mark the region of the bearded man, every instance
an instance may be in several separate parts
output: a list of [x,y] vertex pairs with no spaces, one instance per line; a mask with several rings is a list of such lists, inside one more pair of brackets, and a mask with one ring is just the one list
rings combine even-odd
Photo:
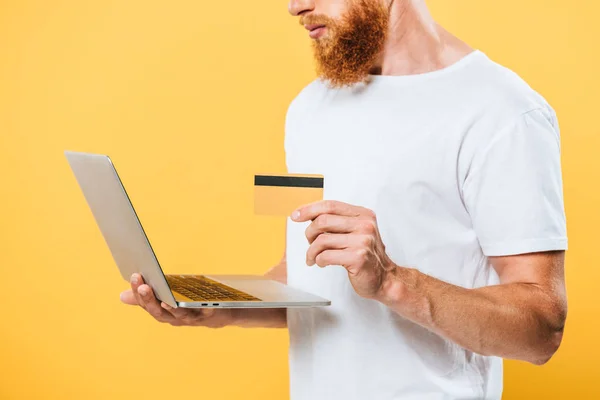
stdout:
[[502,391],[502,357],[544,365],[561,344],[567,309],[564,278],[564,254],[567,244],[560,161],[559,130],[555,113],[544,99],[513,73],[453,36],[433,20],[423,0],[291,0],[289,10],[308,31],[313,42],[319,78],[307,86],[292,103],[287,114],[285,138],[286,163],[290,173],[325,175],[325,201],[303,206],[289,217],[286,230],[286,254],[267,276],[331,300],[331,307],[313,309],[265,310],[212,310],[174,309],[158,301],[139,275],[132,276],[132,288],[121,295],[124,303],[141,306],[159,321],[175,325],[288,327],[290,335],[291,400],[383,400],[500,399]]

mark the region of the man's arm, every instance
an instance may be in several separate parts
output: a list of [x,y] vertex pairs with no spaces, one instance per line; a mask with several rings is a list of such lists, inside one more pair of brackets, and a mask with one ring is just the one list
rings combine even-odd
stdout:
[[382,302],[400,315],[476,353],[523,360],[539,365],[548,361],[560,344],[567,311],[564,276],[564,251],[544,252],[488,258],[501,279],[500,285],[469,289],[453,285],[424,274],[415,269],[397,265],[387,255],[378,228],[375,214],[372,210],[332,200],[327,200],[302,207],[291,215],[296,222],[313,221],[305,231],[310,246],[307,252],[307,264],[321,266],[340,265],[345,267],[354,290],[361,296]]
[[498,275],[502,284],[475,289],[466,289],[443,282],[412,269],[395,267],[384,284],[380,300],[399,314],[476,353],[526,361],[540,365],[548,361],[560,345],[567,312],[567,304],[564,277],[564,251],[559,251],[489,258]]
[[[173,308],[168,305],[157,300],[150,286],[146,285],[140,275],[134,274],[131,280],[131,289],[121,293],[121,299],[124,304],[140,306],[159,322],[168,323],[174,326],[201,326],[213,328],[218,328],[228,326],[248,327],[283,328],[287,327],[287,318],[286,309],[207,309]],[[283,256],[279,263],[270,269],[265,275],[271,279],[286,283],[287,275],[286,253],[285,250]]]

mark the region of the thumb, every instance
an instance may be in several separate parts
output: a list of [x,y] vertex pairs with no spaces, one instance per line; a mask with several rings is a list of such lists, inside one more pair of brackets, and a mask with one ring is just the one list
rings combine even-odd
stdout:
[[124,304],[131,305],[138,305],[137,299],[136,298],[132,290],[128,289],[120,294],[120,299]]

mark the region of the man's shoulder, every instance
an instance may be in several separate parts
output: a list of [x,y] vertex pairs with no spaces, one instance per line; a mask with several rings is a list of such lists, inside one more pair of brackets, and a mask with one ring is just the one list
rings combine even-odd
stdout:
[[[527,83],[517,72],[490,59],[486,58],[468,78],[464,78],[463,91],[462,97],[468,98],[471,119],[463,132],[461,152],[462,157],[469,159],[484,154],[484,150],[499,139],[519,135],[533,135],[544,127],[546,134],[554,139],[559,136],[559,127],[555,111],[544,97]],[[536,139],[546,136],[537,134]]]
[[491,59],[484,54],[481,60],[464,78],[463,89],[466,95],[472,94],[479,104],[485,108],[487,114],[499,113],[501,117],[513,116],[536,109],[550,109],[548,102],[540,93],[533,88],[515,71]]

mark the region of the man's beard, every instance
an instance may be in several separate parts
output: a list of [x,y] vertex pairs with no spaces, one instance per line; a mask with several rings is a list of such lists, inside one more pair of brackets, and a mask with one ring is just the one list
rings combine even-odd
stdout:
[[314,40],[313,46],[317,67],[317,72],[320,77],[328,80],[332,87],[342,87],[365,81],[383,49],[387,37],[389,22],[389,11],[381,0],[350,0],[349,9],[343,17],[338,20],[322,15],[306,15],[299,20],[302,25],[325,25],[327,29],[325,36]]

